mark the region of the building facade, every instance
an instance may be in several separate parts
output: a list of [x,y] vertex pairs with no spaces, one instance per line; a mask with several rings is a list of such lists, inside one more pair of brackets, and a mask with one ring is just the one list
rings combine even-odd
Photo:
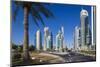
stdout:
[[44,51],[48,50],[52,50],[53,46],[53,36],[51,32],[49,31],[49,27],[45,27],[44,30]]
[[57,35],[56,36],[56,51],[58,51],[62,52],[63,51],[64,39],[64,29],[65,28],[61,27]]
[[80,50],[80,43],[81,45],[80,40],[80,28],[77,26],[76,25],[74,32],[74,50],[76,51]]
[[91,13],[92,15],[91,20],[92,18],[92,44],[91,48],[92,50],[96,50],[96,6],[92,6],[91,9],[92,9]]
[[42,48],[42,43],[41,34],[40,30],[37,30],[36,35],[36,48],[37,50],[41,50]]
[[49,29],[50,28],[46,27],[44,29],[44,51],[48,50],[47,49],[47,38],[49,34]]
[[88,50],[90,45],[91,45],[91,37],[90,32],[91,34],[90,30],[89,25],[88,15],[89,17],[87,10],[83,9],[82,9],[80,13],[81,25],[80,29],[81,33],[81,49],[84,50]]

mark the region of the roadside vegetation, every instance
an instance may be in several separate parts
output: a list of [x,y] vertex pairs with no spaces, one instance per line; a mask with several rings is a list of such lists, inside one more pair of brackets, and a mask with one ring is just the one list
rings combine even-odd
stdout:
[[91,56],[96,56],[96,51],[85,51],[81,50],[80,53]]
[[13,67],[14,66],[27,65],[33,65],[42,64],[53,63],[50,61],[55,60],[56,61],[59,59],[51,56],[49,56],[41,55],[40,53],[42,52],[40,51],[35,50],[35,46],[31,45],[29,47],[29,52],[31,60],[30,59],[29,63],[25,63],[23,60],[23,49],[22,45],[17,45],[13,43],[12,44],[12,48],[11,53],[12,59],[11,59]]

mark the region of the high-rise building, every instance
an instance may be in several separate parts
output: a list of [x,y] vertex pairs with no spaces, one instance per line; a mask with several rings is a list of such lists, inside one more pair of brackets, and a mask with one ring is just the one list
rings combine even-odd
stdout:
[[87,45],[91,45],[91,32],[89,24],[88,24],[86,37],[86,43]]
[[59,51],[63,51],[63,47],[64,39],[64,29],[65,28],[61,27],[57,35],[56,36],[56,50]]
[[51,47],[50,45],[51,49],[52,51],[53,49],[53,35],[51,31]]
[[48,36],[47,39],[47,49],[49,49],[50,51],[51,47],[51,36]]
[[91,9],[92,18],[91,16],[92,22],[92,50],[95,50],[96,48],[96,6],[93,6],[91,7],[92,11]]
[[[84,50],[88,50],[89,45],[88,46],[87,42],[90,43],[91,40],[89,40],[90,38],[86,38],[89,36],[90,37],[90,35],[89,33],[91,33],[87,31],[89,31],[89,26],[88,28],[89,24],[88,18],[89,14],[88,16],[88,11],[84,9],[82,9],[80,13],[81,25],[80,30],[81,28],[81,49]],[[89,34],[89,35],[88,35],[88,34]]]
[[74,49],[75,51],[80,50],[80,29],[77,25],[75,28],[74,35]]
[[53,37],[52,32],[50,32],[48,27],[45,27],[44,30],[44,51],[46,51],[48,49],[49,50],[53,49]]
[[35,32],[34,39],[34,44],[36,50],[36,34]]
[[40,42],[42,42],[41,38],[41,34],[40,30],[37,30],[36,35],[36,49],[39,50],[42,48],[42,43]]
[[50,28],[46,27],[44,29],[44,51],[48,50],[47,49],[47,38],[49,34],[49,29]]
[[53,37],[52,32],[49,31],[49,34],[47,38],[47,49],[52,50],[53,50]]
[[63,51],[65,45],[64,42],[64,27],[62,25],[61,30],[61,42],[62,46],[61,44],[61,50]]
[[59,34],[57,34],[56,37],[56,51],[58,51],[59,47]]
[[93,44],[96,45],[96,6],[93,6]]

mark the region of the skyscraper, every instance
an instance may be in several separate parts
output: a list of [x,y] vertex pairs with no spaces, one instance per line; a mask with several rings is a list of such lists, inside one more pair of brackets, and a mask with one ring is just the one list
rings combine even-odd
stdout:
[[53,47],[53,37],[52,32],[50,32],[48,27],[45,27],[44,30],[44,51],[48,50],[47,49],[51,50]]
[[56,37],[56,51],[58,51],[59,47],[59,34],[57,34]]
[[[83,9],[82,9],[80,13],[81,25],[81,49],[84,50],[88,50],[88,46],[89,46],[87,43],[87,39],[89,39],[89,38],[86,37],[91,35],[87,35],[89,34],[88,29],[89,31],[89,26],[88,28],[89,24],[88,17],[89,16],[87,10]],[[90,44],[90,40],[88,41]]]
[[80,29],[77,25],[75,28],[74,35],[74,47],[75,51],[79,50],[80,48]]
[[53,50],[53,35],[51,31],[51,50]]
[[86,37],[86,43],[87,45],[91,45],[91,32],[89,24],[88,24]]
[[49,35],[48,35],[46,40],[47,42],[47,49],[52,50],[53,48],[53,37],[52,32],[49,31]]
[[92,50],[95,50],[96,48],[96,6],[92,6],[91,8],[93,9],[91,11],[92,17],[91,16],[92,21]]
[[96,45],[96,6],[93,6],[93,44]]
[[35,37],[34,40],[34,44],[36,50],[36,32],[34,36]]
[[57,35],[56,36],[56,50],[59,51],[63,51],[63,47],[64,37],[64,29],[65,28],[61,27]]
[[42,43],[41,39],[41,35],[40,30],[37,30],[36,35],[36,49],[39,50],[42,48],[42,44],[41,41]]
[[51,36],[48,36],[47,39],[47,49],[49,49],[50,51],[51,47]]
[[62,35],[61,33],[62,41],[62,49],[66,48],[63,46],[65,46],[64,41],[64,27],[62,25],[61,29]]
[[44,51],[48,50],[47,49],[47,38],[49,34],[49,29],[50,28],[46,27],[44,29]]

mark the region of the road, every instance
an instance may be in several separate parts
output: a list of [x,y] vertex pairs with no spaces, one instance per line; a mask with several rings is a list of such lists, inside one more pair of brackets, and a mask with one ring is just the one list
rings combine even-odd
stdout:
[[84,62],[95,61],[95,57],[87,56],[85,56],[81,54],[73,52],[69,52],[65,53],[58,53],[60,54],[56,53],[52,53],[61,57],[65,60],[65,63],[69,63],[80,62]]

